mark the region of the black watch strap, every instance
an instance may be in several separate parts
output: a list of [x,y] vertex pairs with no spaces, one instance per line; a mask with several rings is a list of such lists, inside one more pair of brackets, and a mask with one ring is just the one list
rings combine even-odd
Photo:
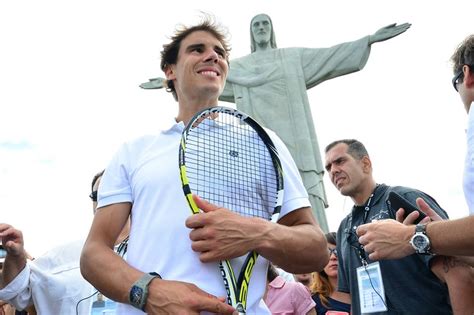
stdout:
[[133,306],[145,312],[145,307],[148,295],[148,287],[151,281],[155,278],[162,278],[159,274],[155,272],[149,272],[151,273],[146,273],[133,284],[130,290],[129,295],[129,303]]

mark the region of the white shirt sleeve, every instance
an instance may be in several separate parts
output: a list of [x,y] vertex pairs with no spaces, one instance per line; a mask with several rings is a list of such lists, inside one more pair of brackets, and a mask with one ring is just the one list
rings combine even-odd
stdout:
[[32,304],[33,304],[31,291],[29,287],[29,283],[31,271],[29,264],[27,263],[24,269],[5,287],[0,291],[0,300],[6,301],[14,306],[18,309],[23,309]]

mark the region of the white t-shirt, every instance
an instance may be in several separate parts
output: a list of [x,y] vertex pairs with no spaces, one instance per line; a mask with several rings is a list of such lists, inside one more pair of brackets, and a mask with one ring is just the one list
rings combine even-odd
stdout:
[[[174,280],[193,283],[206,292],[218,296],[226,296],[224,285],[218,268],[218,263],[201,263],[198,254],[191,250],[190,231],[185,225],[185,221],[191,214],[182,189],[178,165],[178,149],[184,124],[173,122],[172,126],[156,135],[145,136],[124,144],[115,155],[106,170],[100,183],[98,208],[121,202],[132,202],[132,208],[130,237],[127,254],[127,262],[132,266],[144,272],[157,272],[166,280]],[[282,142],[273,132],[268,131],[277,148],[283,168],[285,190],[280,218],[293,210],[310,206],[306,192],[297,169],[288,151]],[[247,305],[247,314],[270,314],[262,299],[266,287],[267,262],[263,257],[259,257],[254,269],[250,283]],[[120,304],[118,308],[118,314],[144,314],[130,305]],[[244,258],[232,259],[233,268],[238,272]]]
[[473,106],[471,106],[468,114],[467,139],[467,149],[465,161],[465,166],[463,180],[463,185],[465,197],[466,201],[468,205],[470,215],[474,215],[474,113]]

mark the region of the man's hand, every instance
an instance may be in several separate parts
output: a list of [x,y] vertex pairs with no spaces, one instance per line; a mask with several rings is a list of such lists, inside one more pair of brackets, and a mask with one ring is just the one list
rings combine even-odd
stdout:
[[392,259],[399,259],[414,253],[413,247],[408,243],[414,234],[415,229],[414,225],[408,226],[391,219],[384,220],[377,221],[359,226],[356,231],[359,238],[359,242],[363,245],[371,260]]
[[154,279],[149,286],[149,293],[145,308],[147,314],[199,314],[203,311],[219,314],[235,314],[236,310],[231,306],[226,303],[224,297],[219,298],[205,292],[193,284],[176,281],[169,281],[158,279]]
[[[421,212],[427,215],[420,223],[427,223],[431,221],[440,221],[444,219],[435,212],[422,198],[417,198],[416,203]],[[419,212],[415,211],[411,213],[405,218],[404,217],[405,210],[401,207],[396,213],[396,220],[406,225],[414,224],[415,220],[419,217]]]
[[192,249],[196,252],[200,252],[200,260],[203,262],[211,262],[239,257],[249,252],[255,248],[257,240],[261,240],[265,229],[261,227],[267,222],[265,220],[257,218],[246,218],[234,213],[227,209],[219,207],[199,198],[195,194],[193,197],[196,204],[203,212],[190,216],[186,221],[186,227],[193,229],[190,233],[190,238],[192,241]]
[[14,228],[8,224],[0,223],[0,239],[2,242],[3,246],[7,252],[10,257],[23,257],[25,256],[23,235],[21,231]]

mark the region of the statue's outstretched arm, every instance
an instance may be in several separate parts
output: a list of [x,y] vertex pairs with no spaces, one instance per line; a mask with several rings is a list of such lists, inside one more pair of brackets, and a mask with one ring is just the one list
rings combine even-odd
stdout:
[[141,88],[146,89],[160,89],[164,87],[163,84],[163,82],[167,79],[159,77],[157,78],[155,78],[149,79],[149,82],[146,82],[139,85]]
[[411,25],[410,23],[406,23],[399,25],[395,23],[387,26],[383,27],[377,31],[372,35],[370,35],[369,41],[369,45],[373,44],[374,43],[384,41],[399,35],[407,30]]

